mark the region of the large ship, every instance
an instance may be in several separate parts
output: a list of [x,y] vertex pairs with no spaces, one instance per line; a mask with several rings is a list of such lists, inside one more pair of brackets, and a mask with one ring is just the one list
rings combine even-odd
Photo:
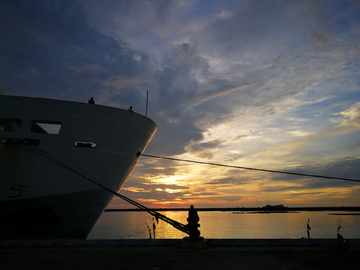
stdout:
[[82,103],[41,98],[21,97],[0,95],[0,239],[85,239],[100,216],[114,195],[102,187],[116,191],[120,190],[143,152],[157,129],[156,124],[150,119],[142,115],[126,110],[111,107]]

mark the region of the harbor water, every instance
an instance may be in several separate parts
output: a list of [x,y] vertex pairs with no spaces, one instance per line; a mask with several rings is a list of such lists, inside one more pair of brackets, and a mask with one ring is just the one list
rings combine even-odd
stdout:
[[[311,238],[337,238],[338,226],[341,226],[340,233],[345,239],[360,239],[360,212],[352,212],[304,211],[292,213],[267,213],[245,212],[199,211],[201,236],[208,239],[237,239],[288,238],[292,239],[301,238],[307,238],[307,224],[309,220]],[[160,219],[158,224],[148,212],[129,211],[114,211],[103,213],[86,239],[145,239],[150,237],[154,238],[153,223],[155,223],[155,239],[181,239],[187,235],[161,220]],[[187,211],[158,211],[162,214],[181,223],[186,224],[187,215]]]

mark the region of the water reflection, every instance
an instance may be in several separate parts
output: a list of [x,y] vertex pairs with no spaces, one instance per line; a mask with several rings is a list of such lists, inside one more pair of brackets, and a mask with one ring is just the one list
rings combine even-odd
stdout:
[[[296,238],[307,237],[306,225],[309,218],[311,229],[310,233],[312,238],[336,238],[336,236],[339,220],[342,227],[340,233],[346,238],[360,238],[360,216],[345,216],[329,215],[329,212],[274,213],[268,214],[234,214],[231,212],[213,212],[199,212],[201,236],[207,238],[222,238],[226,239],[247,238]],[[149,234],[146,222],[151,229],[151,216],[145,212],[104,212],[89,235],[88,239],[142,239],[149,238]],[[170,225],[160,220],[156,227],[156,239],[179,239],[188,235],[177,230]],[[162,214],[186,225],[187,211],[163,211]]]

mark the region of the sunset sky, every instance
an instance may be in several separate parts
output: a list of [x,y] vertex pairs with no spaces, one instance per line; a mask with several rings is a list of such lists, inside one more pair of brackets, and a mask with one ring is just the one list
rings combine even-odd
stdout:
[[[237,166],[356,179],[360,179],[360,3],[356,1],[220,0],[152,0],[147,1],[77,0],[62,1],[0,0],[0,92],[7,95],[39,97],[85,102],[93,95],[97,104],[127,109],[132,104],[136,113],[145,114],[146,93],[149,92],[148,116],[156,122],[159,129],[146,149],[145,154]],[[150,207],[188,207],[191,203],[198,207],[256,207],[268,204],[283,204],[287,206],[360,206],[360,182],[355,182],[296,176],[197,164],[146,157],[141,157],[120,193]],[[108,208],[133,208],[118,198],[112,201]]]

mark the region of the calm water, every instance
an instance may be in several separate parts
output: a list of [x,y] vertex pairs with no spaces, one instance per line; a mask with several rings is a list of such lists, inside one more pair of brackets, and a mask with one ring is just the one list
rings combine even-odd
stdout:
[[[296,238],[307,237],[306,227],[308,219],[310,217],[311,235],[312,238],[336,238],[337,230],[340,221],[341,228],[340,232],[345,238],[360,238],[360,215],[329,215],[329,213],[342,213],[340,212],[308,212],[292,213],[248,214],[233,214],[233,212],[225,212],[216,211],[212,212],[199,212],[201,228],[200,226],[201,236],[208,238],[226,238],[230,239],[243,238]],[[87,239],[142,239],[149,238],[149,233],[146,223],[152,229],[152,216],[145,212],[104,212],[90,233]],[[156,239],[181,239],[187,235],[175,229],[163,221],[159,220],[159,224],[156,224]],[[186,225],[187,211],[166,211],[161,213],[166,216]]]

